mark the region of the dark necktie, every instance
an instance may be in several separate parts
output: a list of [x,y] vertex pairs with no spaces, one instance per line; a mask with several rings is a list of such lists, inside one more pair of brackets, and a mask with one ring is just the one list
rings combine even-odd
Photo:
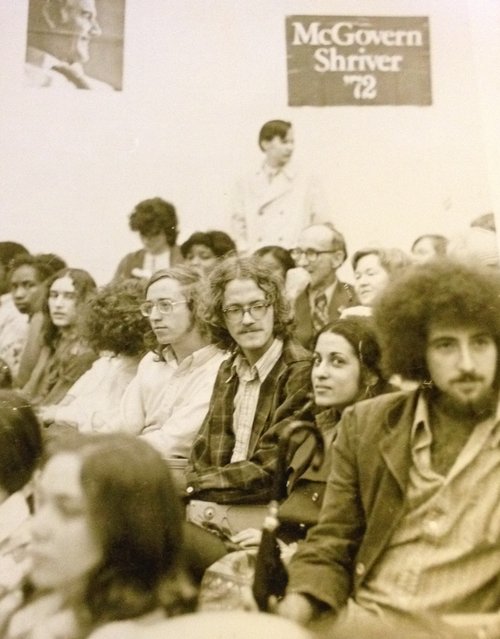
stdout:
[[311,318],[313,326],[315,332],[317,332],[324,326],[328,323],[327,295],[323,292],[318,294],[314,299],[314,307],[312,311]]

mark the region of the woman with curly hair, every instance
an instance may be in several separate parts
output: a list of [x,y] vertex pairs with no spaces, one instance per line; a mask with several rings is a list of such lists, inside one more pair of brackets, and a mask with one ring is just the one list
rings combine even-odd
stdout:
[[32,565],[22,606],[11,616],[4,639],[48,638],[83,639],[98,629],[116,629],[116,634],[135,628],[138,637],[142,628],[169,617],[191,611],[195,603],[196,593],[187,576],[183,564],[183,517],[181,505],[174,495],[174,487],[168,467],[157,452],[146,443],[124,434],[75,435],[53,441],[37,483],[31,547]]
[[138,309],[144,295],[144,284],[138,280],[128,279],[109,284],[101,289],[88,303],[84,311],[82,332],[88,343],[100,356],[88,371],[77,380],[60,403],[56,405],[41,407],[40,416],[46,425],[54,422],[58,425],[72,426],[82,432],[115,430],[118,425],[119,407],[122,395],[137,371],[138,363],[146,350],[144,339],[149,327],[147,319],[142,316]]
[[77,319],[82,309],[96,290],[96,285],[90,274],[85,270],[74,268],[64,268],[53,275],[47,280],[45,294],[42,302],[43,322],[42,332],[44,345],[29,379],[22,391],[34,405],[48,405],[60,402],[74,382],[91,366],[97,355],[80,333]]
[[159,197],[155,197],[138,203],[129,217],[129,225],[131,230],[139,233],[140,238],[143,248],[139,250],[128,254],[121,260],[113,277],[113,281],[134,277],[146,280],[159,270],[169,268],[183,261],[180,250],[176,243],[178,232],[177,226],[178,222],[176,211],[173,205]]

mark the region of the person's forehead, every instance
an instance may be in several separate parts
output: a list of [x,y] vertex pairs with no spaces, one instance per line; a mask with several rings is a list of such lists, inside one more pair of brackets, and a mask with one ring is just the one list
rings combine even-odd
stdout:
[[311,248],[319,250],[329,250],[332,246],[332,234],[331,230],[323,226],[317,225],[319,226],[312,226],[303,230],[299,237],[299,244],[301,248]]
[[175,300],[180,299],[184,299],[182,287],[179,281],[171,278],[166,277],[158,280],[149,286],[146,296],[148,300],[161,299],[166,298]]
[[46,491],[56,495],[72,497],[78,497],[82,495],[81,473],[82,461],[81,457],[77,453],[64,452],[55,454],[47,463],[40,478],[39,483],[42,488]]
[[355,270],[359,270],[363,269],[376,267],[380,267],[381,265],[380,257],[375,253],[370,253],[365,255],[364,255],[358,259]]
[[18,282],[25,281],[29,280],[38,282],[38,273],[35,267],[31,265],[26,264],[18,266],[12,273],[11,278],[11,282]]
[[70,276],[66,275],[66,276],[56,279],[51,285],[50,290],[54,291],[65,292],[75,292],[75,287],[73,281]]
[[250,278],[233,279],[226,284],[224,292],[224,299],[225,303],[246,303],[249,301],[256,301],[265,299],[266,295],[264,291],[260,288],[254,280]]
[[469,338],[476,335],[486,335],[493,337],[491,331],[483,325],[479,324],[472,324],[460,326],[454,325],[451,322],[447,323],[431,322],[428,329],[428,341],[444,338],[458,339]]

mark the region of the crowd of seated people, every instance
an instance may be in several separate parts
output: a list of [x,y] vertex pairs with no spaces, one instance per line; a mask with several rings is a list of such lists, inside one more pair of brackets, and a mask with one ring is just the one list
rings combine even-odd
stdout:
[[[314,438],[290,441],[286,494],[281,503],[282,521],[275,534],[287,551],[290,585],[282,601],[268,604],[282,617],[333,637],[360,623],[376,630],[379,619],[397,628],[399,614],[422,617],[418,632],[428,632],[427,622],[445,636],[500,637],[494,613],[500,608],[495,549],[500,535],[493,485],[500,466],[497,426],[500,279],[491,259],[491,228],[477,227],[488,236],[488,247],[471,259],[472,241],[460,260],[459,243],[430,234],[417,238],[408,252],[388,245],[357,249],[351,258],[353,285],[336,275],[349,258],[346,238],[329,222],[304,227],[293,247],[265,246],[240,256],[232,239],[224,231],[195,232],[178,248],[176,208],[158,197],[139,202],[130,217],[130,229],[139,231],[144,248],[123,258],[109,284],[97,288],[90,270],[68,267],[58,255],[33,254],[15,242],[0,243],[2,297],[0,301],[0,386],[0,425],[8,437],[31,438],[21,453],[9,452],[0,462],[25,465],[16,483],[0,485],[0,560],[14,572],[0,596],[0,628],[8,639],[112,637],[113,633],[141,637],[173,616],[194,611],[203,575],[215,575],[227,555],[257,548],[277,472],[280,439],[294,421],[308,422],[323,438],[327,452],[320,468],[311,466]],[[23,560],[16,566],[8,558],[13,528],[4,522],[19,515]],[[462,565],[467,572],[467,586],[448,585],[448,579],[458,580]],[[470,614],[465,625],[457,619],[461,612]]]

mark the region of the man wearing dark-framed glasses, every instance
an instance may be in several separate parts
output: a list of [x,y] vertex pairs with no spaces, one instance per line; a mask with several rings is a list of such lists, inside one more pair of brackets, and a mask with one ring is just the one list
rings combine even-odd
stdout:
[[337,271],[347,258],[346,244],[343,235],[329,223],[307,226],[300,234],[297,245],[290,253],[296,264],[296,269],[292,269],[286,277],[301,276],[297,278],[308,283],[296,298],[294,306],[296,329],[295,335],[306,348],[310,348],[315,334],[329,322],[339,318],[342,311],[346,308],[356,304],[354,289],[348,284],[337,279]]
[[289,307],[279,281],[266,268],[253,258],[229,258],[216,267],[209,278],[208,303],[209,323],[215,343],[231,352],[231,356],[222,363],[215,383],[208,414],[194,442],[187,470],[187,493],[189,497],[221,504],[266,503],[269,499],[276,462],[279,436],[289,422],[301,415],[311,389],[310,384],[311,356],[291,335]]

